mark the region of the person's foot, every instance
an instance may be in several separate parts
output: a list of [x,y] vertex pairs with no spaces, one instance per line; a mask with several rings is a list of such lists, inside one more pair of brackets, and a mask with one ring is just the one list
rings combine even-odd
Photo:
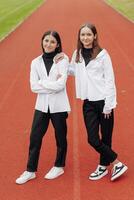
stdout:
[[112,174],[111,181],[113,181],[118,178],[125,173],[125,171],[129,168],[127,166],[120,162],[116,164],[115,164],[112,170]]
[[30,180],[34,179],[35,177],[36,179],[36,175],[35,172],[32,172],[24,171],[22,175],[20,175],[20,177],[16,179],[16,183],[19,184],[23,184]]
[[98,165],[97,169],[92,173],[90,174],[89,179],[92,180],[98,180],[102,178],[103,177],[108,174],[108,172],[107,167],[99,165]]
[[64,169],[62,167],[58,167],[54,166],[55,167],[52,167],[50,171],[43,177],[46,179],[53,179],[58,177],[64,173]]

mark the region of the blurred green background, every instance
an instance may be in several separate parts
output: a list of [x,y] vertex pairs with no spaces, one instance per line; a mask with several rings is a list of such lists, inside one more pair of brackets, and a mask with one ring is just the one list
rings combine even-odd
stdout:
[[106,2],[112,6],[114,8],[120,12],[125,16],[131,20],[132,21],[134,21],[134,0],[105,0],[105,2]]
[[[0,40],[1,40],[6,36],[13,30],[27,17],[36,9],[42,4],[43,4],[45,0],[0,0]],[[105,2],[112,6],[114,8],[119,11],[128,18],[132,21],[134,21],[134,0],[105,0]]]
[[0,0],[0,40],[6,36],[10,32],[15,29],[15,27],[19,24],[27,17],[39,6],[45,1],[43,0]]

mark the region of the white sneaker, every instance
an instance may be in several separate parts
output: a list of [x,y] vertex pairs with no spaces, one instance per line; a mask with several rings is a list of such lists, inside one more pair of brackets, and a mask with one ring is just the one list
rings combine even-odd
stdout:
[[56,178],[64,173],[64,169],[62,167],[58,167],[54,166],[55,167],[52,167],[50,171],[46,174],[44,178],[47,179],[52,179]]
[[35,172],[31,172],[25,171],[24,172],[20,177],[16,179],[16,183],[19,184],[23,184],[32,179],[36,178],[36,176]]
[[108,174],[108,171],[106,167],[104,166],[98,165],[97,169],[92,173],[90,174],[89,179],[92,180],[98,180],[102,178],[103,177]]
[[127,172],[128,167],[122,163],[120,162],[116,164],[115,164],[112,170],[112,174],[111,181],[113,181],[118,178],[123,174],[125,173],[126,170]]

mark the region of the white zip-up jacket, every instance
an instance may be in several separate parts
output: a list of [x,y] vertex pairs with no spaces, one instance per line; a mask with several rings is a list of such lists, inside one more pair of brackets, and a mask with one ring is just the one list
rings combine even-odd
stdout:
[[[48,112],[48,108],[49,106],[50,113],[63,112],[67,111],[68,112],[71,110],[66,90],[66,88],[67,72],[69,63],[68,58],[65,54],[65,58],[57,63],[54,62],[48,76],[47,73],[46,68],[41,54],[40,56],[34,59],[31,64],[30,79],[30,84],[32,92],[37,93],[37,98],[36,102],[35,109],[46,113]],[[57,75],[59,74],[63,75],[57,80]]]
[[105,102],[103,112],[106,113],[112,109],[116,107],[116,90],[114,76],[112,64],[111,59],[108,53],[104,48],[97,56],[97,57],[89,62],[85,68],[85,62],[81,54],[80,57],[80,62],[78,63],[75,62],[76,54],[76,49],[73,54],[69,71],[70,73],[75,75],[76,96],[76,97],[81,99],[82,100],[88,99],[89,101],[93,101],[104,100]]

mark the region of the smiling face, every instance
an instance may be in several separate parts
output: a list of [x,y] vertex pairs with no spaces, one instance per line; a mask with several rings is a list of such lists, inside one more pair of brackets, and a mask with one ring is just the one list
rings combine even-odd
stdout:
[[83,44],[84,48],[92,48],[94,39],[96,39],[96,35],[94,35],[94,34],[90,28],[86,26],[84,27],[80,30],[80,42]]
[[43,40],[42,42],[42,46],[45,52],[48,53],[54,52],[58,45],[56,38],[50,34],[51,35],[46,35]]

